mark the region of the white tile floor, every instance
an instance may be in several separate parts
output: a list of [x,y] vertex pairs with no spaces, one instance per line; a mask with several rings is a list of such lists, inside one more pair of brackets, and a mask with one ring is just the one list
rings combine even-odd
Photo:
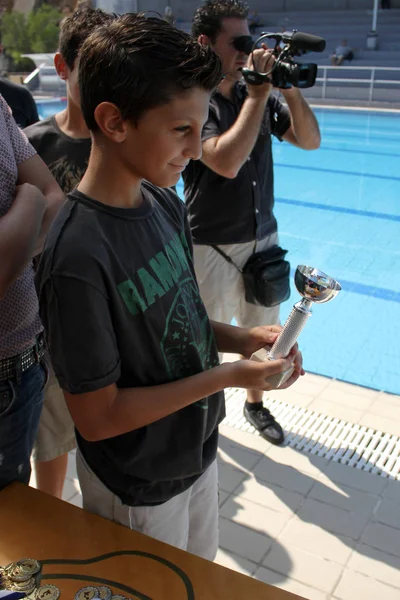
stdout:
[[[272,447],[260,437],[222,425],[221,430],[219,461],[221,495],[220,546],[217,561],[228,567],[298,594],[309,600],[400,600],[400,481],[393,481],[299,452],[293,449]],[[275,393],[286,402],[310,408],[374,428],[384,427],[383,431],[400,435],[400,398],[308,374],[290,390]],[[80,507],[81,500],[74,462],[74,453],[70,453],[64,499]]]

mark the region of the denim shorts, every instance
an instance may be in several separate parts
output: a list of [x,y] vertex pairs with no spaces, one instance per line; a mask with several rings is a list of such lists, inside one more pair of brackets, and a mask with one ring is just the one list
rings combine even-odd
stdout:
[[48,376],[48,371],[45,362],[41,361],[32,365],[29,369],[22,374],[19,383],[14,379],[0,380],[0,490],[13,481],[19,481],[28,485],[31,473],[30,457],[36,436],[43,403],[44,391]]

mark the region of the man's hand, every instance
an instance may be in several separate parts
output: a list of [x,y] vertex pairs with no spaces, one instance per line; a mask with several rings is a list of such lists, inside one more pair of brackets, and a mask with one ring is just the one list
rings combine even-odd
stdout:
[[[255,50],[248,56],[247,68],[261,73],[267,73],[271,71],[275,62],[275,57],[272,50],[268,48],[264,43],[262,47]],[[268,82],[260,85],[255,85],[247,84],[249,97],[259,99],[263,99],[267,100],[272,89],[272,84]]]

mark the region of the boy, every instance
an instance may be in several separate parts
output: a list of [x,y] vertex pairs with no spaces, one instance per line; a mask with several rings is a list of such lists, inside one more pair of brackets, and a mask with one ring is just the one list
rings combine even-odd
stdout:
[[220,61],[212,51],[160,19],[128,14],[117,19],[106,28],[97,29],[81,47],[79,80],[82,112],[92,136],[92,150],[87,171],[76,191],[71,194],[47,240],[38,273],[37,285],[41,303],[41,314],[49,339],[53,366],[74,421],[78,443],[77,466],[85,508],[148,535],[212,560],[218,546],[217,459],[218,425],[224,416],[223,388],[230,386],[270,389],[266,377],[295,363],[296,371],[288,386],[302,373],[300,353],[294,348],[289,358],[266,364],[245,360],[218,366],[218,351],[241,352],[246,356],[275,339],[277,328],[246,330],[209,321],[199,294],[193,268],[191,240],[184,205],[168,187],[176,184],[189,159],[198,159],[201,153],[201,130],[207,118],[210,94],[221,78]]
[[[26,129],[25,132],[30,142],[47,165],[65,194],[71,192],[80,181],[87,167],[91,146],[90,133],[83,118],[80,106],[78,79],[78,53],[84,41],[96,27],[110,23],[114,17],[98,9],[86,8],[77,11],[72,15],[62,21],[59,39],[59,49],[54,60],[57,72],[61,79],[66,80],[67,92],[67,107],[62,111]],[[68,452],[76,446],[73,422],[66,406],[62,392],[52,371],[46,388],[44,404],[34,451],[37,488],[61,499],[68,463]]]

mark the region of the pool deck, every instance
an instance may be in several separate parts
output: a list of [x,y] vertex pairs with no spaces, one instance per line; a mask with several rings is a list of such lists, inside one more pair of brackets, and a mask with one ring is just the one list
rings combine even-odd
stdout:
[[[274,447],[258,436],[222,424],[219,457],[220,501],[220,548],[216,561],[230,568],[300,595],[309,600],[377,600],[398,600],[400,596],[400,482],[354,469],[345,465],[303,453],[289,447]],[[400,436],[400,397],[348,384],[307,373],[293,388],[269,394],[288,403]],[[81,497],[76,473],[74,452],[70,452],[68,472],[63,498],[67,501],[81,507]]]

